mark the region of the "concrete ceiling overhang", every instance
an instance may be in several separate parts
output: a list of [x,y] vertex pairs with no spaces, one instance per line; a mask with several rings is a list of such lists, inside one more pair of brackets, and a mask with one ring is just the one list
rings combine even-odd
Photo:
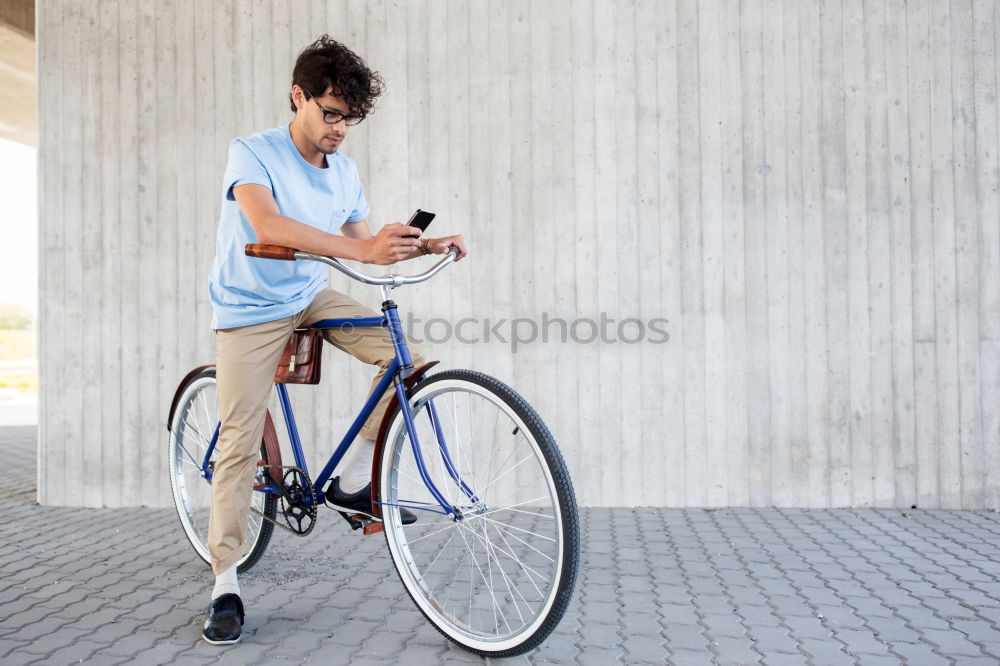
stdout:
[[37,147],[37,84],[34,0],[3,0],[0,4],[0,137]]

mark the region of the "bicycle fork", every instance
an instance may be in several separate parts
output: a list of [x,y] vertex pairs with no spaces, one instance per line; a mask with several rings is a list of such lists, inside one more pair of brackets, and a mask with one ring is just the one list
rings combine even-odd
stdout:
[[[394,378],[394,384],[397,394],[397,399],[411,445],[412,452],[421,478],[428,490],[449,517],[454,520],[462,520],[462,512],[445,498],[428,473],[419,442],[411,409],[406,394],[406,388],[399,373]],[[450,456],[442,428],[432,401],[428,399],[427,408],[437,441],[439,453],[450,477],[473,503],[478,503],[479,499],[459,475]]]

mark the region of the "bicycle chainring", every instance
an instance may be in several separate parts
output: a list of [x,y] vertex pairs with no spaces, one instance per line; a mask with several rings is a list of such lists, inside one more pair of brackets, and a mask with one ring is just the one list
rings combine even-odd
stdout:
[[[264,465],[260,469],[281,469],[285,471],[282,477],[282,493],[280,499],[280,510],[286,524],[270,518],[252,507],[253,512],[277,526],[299,536],[305,536],[311,532],[315,526],[317,517],[317,499],[313,485],[307,474],[300,468],[293,466]],[[269,473],[272,479],[276,476]]]

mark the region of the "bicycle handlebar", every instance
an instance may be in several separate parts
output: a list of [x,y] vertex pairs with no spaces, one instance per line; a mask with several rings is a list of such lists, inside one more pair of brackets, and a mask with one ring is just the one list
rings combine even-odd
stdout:
[[245,254],[252,257],[282,260],[295,260],[295,249],[282,246],[262,244],[247,244],[245,247]]
[[379,286],[397,287],[408,284],[415,284],[429,279],[442,270],[445,266],[454,261],[458,254],[458,249],[453,247],[449,249],[447,255],[425,272],[414,276],[402,276],[390,275],[382,277],[369,276],[341,263],[337,258],[305,252],[282,246],[258,244],[246,244],[245,249],[245,255],[253,257],[280,260],[306,260],[319,261],[335,268],[349,277],[364,283]]

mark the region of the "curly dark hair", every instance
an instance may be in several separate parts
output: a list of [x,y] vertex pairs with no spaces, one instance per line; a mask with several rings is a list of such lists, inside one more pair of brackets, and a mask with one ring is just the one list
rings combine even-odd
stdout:
[[[384,83],[380,75],[369,68],[365,61],[347,47],[324,34],[300,53],[293,69],[292,84],[301,86],[308,98],[325,95],[327,88],[332,88],[332,94],[343,99],[349,105],[351,114],[366,115],[372,111],[376,99],[384,91]],[[291,111],[296,112],[296,106],[290,92]]]

